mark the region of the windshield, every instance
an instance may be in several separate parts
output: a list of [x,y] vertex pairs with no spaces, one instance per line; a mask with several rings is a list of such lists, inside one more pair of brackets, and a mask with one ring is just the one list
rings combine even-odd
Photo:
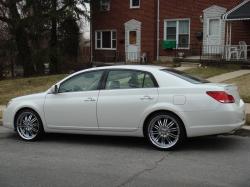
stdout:
[[173,69],[162,69],[162,71],[163,71],[178,77],[189,82],[195,84],[199,84],[208,83],[210,82],[206,80],[201,78],[190,75],[188,73],[181,71],[180,71]]

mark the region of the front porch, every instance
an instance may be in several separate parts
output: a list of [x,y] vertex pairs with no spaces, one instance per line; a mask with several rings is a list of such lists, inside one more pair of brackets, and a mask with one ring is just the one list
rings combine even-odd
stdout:
[[174,49],[175,59],[175,60],[180,61],[191,61],[195,62],[202,61],[207,61],[222,62],[220,61],[231,63],[250,63],[250,45],[246,45],[243,41],[238,42],[241,44],[237,45],[216,45],[206,46],[202,45],[198,46],[197,45],[193,46],[188,50],[180,49]]

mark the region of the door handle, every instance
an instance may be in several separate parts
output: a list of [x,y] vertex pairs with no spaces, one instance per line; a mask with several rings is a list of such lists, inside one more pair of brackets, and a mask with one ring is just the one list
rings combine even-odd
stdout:
[[143,100],[153,100],[153,97],[149,96],[143,96],[143,97],[139,99]]
[[84,100],[84,101],[88,102],[92,102],[96,101],[94,98],[90,97]]

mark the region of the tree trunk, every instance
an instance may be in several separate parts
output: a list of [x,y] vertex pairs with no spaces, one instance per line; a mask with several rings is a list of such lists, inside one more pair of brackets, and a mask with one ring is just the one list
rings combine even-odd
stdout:
[[52,74],[59,73],[58,58],[58,46],[57,29],[57,20],[55,14],[56,14],[57,4],[57,0],[53,0],[52,2],[52,6],[54,14],[51,20],[52,25],[51,32],[50,50],[50,73]]
[[15,22],[8,26],[10,27],[15,38],[16,43],[18,52],[18,60],[23,66],[24,72],[24,76],[26,77],[31,76],[35,73],[34,68],[32,62],[31,55],[31,51],[28,42],[28,36],[25,30],[25,27],[22,25],[21,20],[15,1],[9,1],[9,7],[11,19]]
[[27,34],[25,30],[22,26],[19,26],[16,30],[15,35],[16,43],[18,51],[18,60],[23,67],[24,73],[24,77],[28,77],[34,75],[35,73],[34,67],[32,63],[31,52],[30,48],[28,44],[28,39]]

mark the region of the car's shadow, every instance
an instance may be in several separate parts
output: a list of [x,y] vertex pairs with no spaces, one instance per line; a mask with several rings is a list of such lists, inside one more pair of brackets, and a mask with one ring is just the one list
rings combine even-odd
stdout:
[[[69,134],[53,133],[47,133],[43,139],[39,141],[33,142],[34,144],[47,143],[71,145],[86,145],[90,146],[103,147],[107,146],[110,147],[114,147],[134,149],[154,150],[149,144],[145,138],[131,137],[106,136],[88,135]],[[231,150],[235,149],[241,143],[241,139],[236,136],[224,136],[209,136],[194,138],[187,139],[187,141],[182,146],[174,151],[193,151],[195,150],[204,151]],[[18,140],[24,143],[28,143],[20,140],[16,133],[8,133],[5,137],[1,137],[1,139],[5,139]]]
[[[123,148],[148,149],[152,150],[152,148],[149,144],[145,138],[131,137],[104,136],[89,135],[55,134],[46,134],[43,140],[45,142],[51,142],[71,144],[91,145],[94,146],[105,146],[118,147]],[[206,151],[227,150],[233,149],[241,143],[240,139],[236,138],[236,136],[204,136],[206,137],[191,138],[186,141],[183,146],[179,147],[176,151],[183,151],[202,150]]]

